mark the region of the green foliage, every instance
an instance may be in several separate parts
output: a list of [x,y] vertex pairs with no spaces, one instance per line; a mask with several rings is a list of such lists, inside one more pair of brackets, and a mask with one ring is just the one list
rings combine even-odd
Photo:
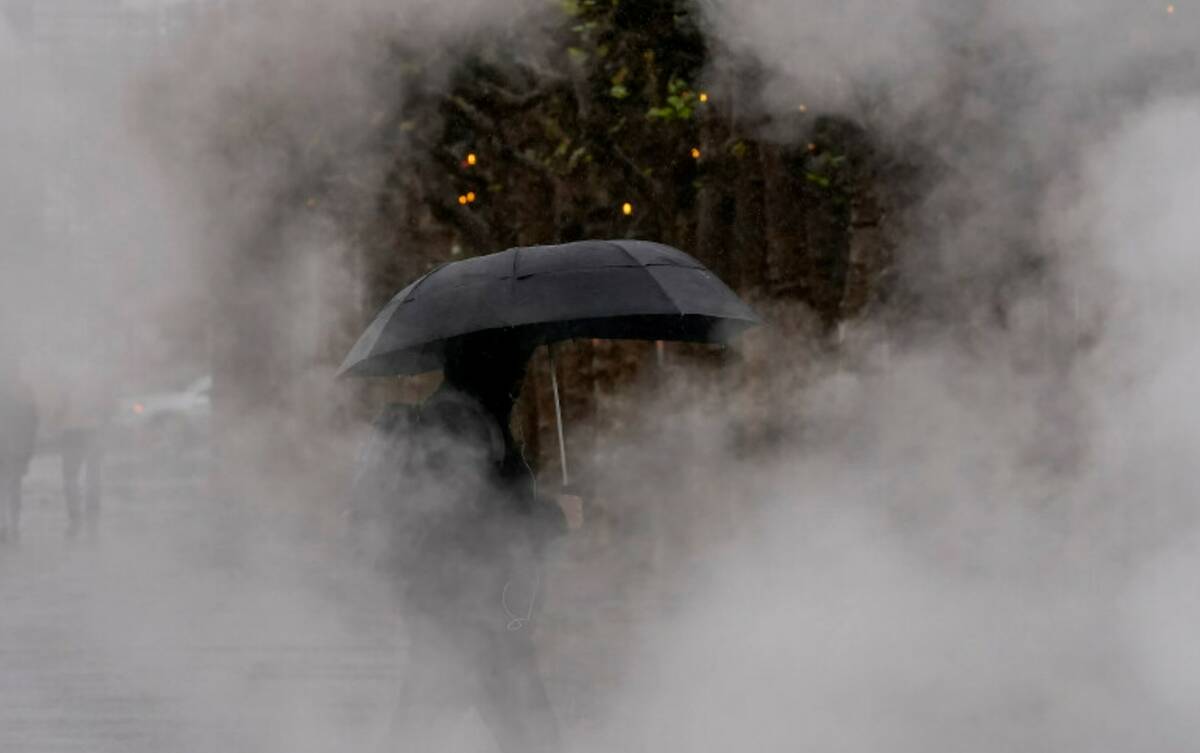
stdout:
[[[383,224],[405,217],[402,234],[426,232],[438,249],[446,232],[470,254],[522,243],[635,234],[679,243],[709,256],[701,259],[747,284],[806,299],[823,316],[830,317],[846,274],[839,257],[851,230],[852,200],[863,184],[862,149],[854,128],[843,120],[812,116],[762,125],[733,102],[709,103],[698,88],[707,73],[721,92],[759,85],[762,71],[730,65],[714,70],[694,16],[699,0],[557,0],[562,10],[550,43],[516,58],[504,33],[482,40],[467,54],[448,54],[450,68],[430,65],[415,51],[403,66],[406,105],[380,127],[398,155],[389,175],[387,200],[378,205]],[[827,291],[795,278],[806,271],[779,254],[781,268],[768,275],[763,239],[770,233],[774,243],[809,242],[830,282]],[[782,133],[791,128],[785,135],[811,142],[809,149],[755,139],[756,132]],[[479,197],[464,211],[457,198],[471,191]],[[477,152],[479,164],[465,165],[464,156]],[[791,207],[804,214],[805,223],[793,222]],[[626,201],[636,208],[631,216],[620,211]],[[380,235],[393,244],[396,229]],[[413,211],[413,200],[429,213]]]
[[625,99],[630,95],[630,91],[625,84],[630,77],[631,73],[629,67],[623,65],[611,78],[611,87],[609,93],[612,98],[620,100]]
[[647,113],[648,117],[654,119],[687,121],[692,119],[699,102],[697,94],[691,90],[686,81],[678,78],[672,78],[668,85],[668,92],[664,105],[650,108]]
[[587,147],[581,146],[573,151],[569,157],[567,166],[569,170],[574,170],[581,162],[588,163],[591,159]]
[[808,182],[824,190],[832,190],[840,187],[845,183],[847,178],[845,169],[847,159],[845,155],[828,153],[821,153],[809,159],[805,177]]

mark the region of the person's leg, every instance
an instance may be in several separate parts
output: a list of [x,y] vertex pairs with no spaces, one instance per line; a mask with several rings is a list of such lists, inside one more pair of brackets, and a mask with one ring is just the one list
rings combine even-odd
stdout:
[[13,507],[11,475],[8,469],[0,467],[0,542],[6,541],[9,537],[9,533],[12,528]]
[[498,638],[492,666],[485,675],[478,709],[503,753],[560,753],[562,746],[558,723],[536,662],[535,649],[527,627]]
[[95,534],[98,529],[101,508],[102,482],[103,449],[100,439],[97,435],[93,434],[87,438],[84,463],[86,472],[84,493],[85,497],[85,520],[89,534]]
[[420,751],[439,751],[445,749],[449,740],[453,738],[457,727],[470,708],[464,700],[429,697],[422,691],[429,690],[406,678],[402,685],[400,697],[392,716],[384,739],[379,747],[379,753],[404,753]]
[[23,473],[15,473],[9,481],[10,485],[9,510],[9,536],[15,542],[20,539],[21,516],[23,500],[22,496],[23,488]]
[[80,474],[83,463],[86,446],[77,432],[67,432],[62,436],[61,447],[63,486],[68,518],[68,535],[74,535],[79,531],[81,509]]
[[395,708],[379,753],[401,753],[444,750],[474,702],[468,668],[462,657],[445,637],[437,624],[419,619],[408,621],[410,644]]

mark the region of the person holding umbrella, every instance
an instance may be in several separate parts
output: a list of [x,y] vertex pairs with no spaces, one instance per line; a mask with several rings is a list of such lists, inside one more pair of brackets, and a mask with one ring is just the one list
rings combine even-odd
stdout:
[[[722,342],[758,322],[757,316],[705,267],[676,248],[640,241],[586,241],[558,246],[525,247],[442,266],[400,291],[373,321],[343,363],[341,375],[386,376],[443,368],[444,384],[424,404],[412,410],[389,410],[360,472],[354,497],[369,514],[360,516],[361,528],[384,539],[383,560],[404,578],[403,604],[411,636],[410,662],[392,730],[408,750],[435,750],[436,721],[475,706],[505,753],[560,750],[558,725],[536,665],[531,629],[541,598],[540,562],[547,545],[569,524],[580,524],[582,501],[565,493],[550,503],[540,493],[508,425],[530,354],[538,345],[578,337]],[[556,370],[551,364],[564,491],[568,475]]]
[[[410,638],[409,663],[389,736],[409,750],[439,750],[437,737],[472,708],[478,711],[503,751],[559,751],[559,726],[538,669],[531,631],[540,609],[542,590],[541,562],[548,547],[565,532],[582,524],[581,501],[572,495],[543,496],[508,425],[523,379],[531,348],[503,331],[464,336],[446,344],[443,384],[414,414],[392,427],[390,441],[402,445],[400,452],[385,456],[409,500],[399,514],[358,521],[361,525],[391,527],[385,558],[388,570],[400,584],[405,620]],[[389,473],[384,467],[367,474]]]

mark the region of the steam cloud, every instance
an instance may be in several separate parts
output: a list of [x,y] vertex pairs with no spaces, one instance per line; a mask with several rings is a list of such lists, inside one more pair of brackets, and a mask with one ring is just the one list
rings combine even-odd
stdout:
[[[929,309],[944,325],[917,334],[881,365],[868,329],[867,371],[838,372],[805,395],[809,442],[776,467],[742,468],[745,487],[763,489],[764,516],[706,556],[696,602],[674,620],[654,626],[628,708],[631,749],[890,750],[1183,750],[1195,742],[1196,652],[1175,640],[1200,618],[1186,572],[1197,564],[1190,462],[1198,442],[1190,392],[1197,361],[1186,327],[1196,312],[1184,291],[1195,285],[1195,225],[1188,208],[1200,167],[1182,145],[1196,124],[1196,22],[1182,10],[1112,3],[852,3],[711,2],[710,29],[732,54],[757,58],[771,75],[760,97],[768,112],[783,114],[802,104],[863,119],[885,146],[914,149],[941,164],[907,222],[914,229],[901,250],[906,281],[937,300]],[[1015,259],[1036,257],[1039,274],[1014,277]]]
[[[931,165],[899,251],[905,283],[921,292],[935,323],[895,343],[884,361],[875,348],[889,337],[862,324],[862,351],[801,394],[785,396],[806,418],[804,439],[767,462],[729,459],[720,414],[662,409],[647,423],[663,433],[629,450],[630,481],[667,500],[669,520],[705,534],[665,588],[688,597],[636,615],[632,648],[600,659],[625,671],[580,747],[595,750],[753,750],[1186,751],[1199,736],[1200,658],[1192,639],[1200,620],[1193,574],[1200,565],[1192,473],[1200,438],[1193,396],[1200,365],[1192,324],[1200,313],[1194,208],[1200,158],[1189,143],[1200,130],[1200,16],[1190,7],[1113,1],[1037,2],[713,0],[703,4],[710,38],[727,54],[758,59],[770,75],[757,97],[766,112],[840,112],[864,122],[886,150],[911,151]],[[369,183],[379,168],[368,134],[375,113],[398,105],[378,67],[389,35],[399,30],[428,40],[431,55],[465,35],[509,25],[539,10],[531,3],[386,3],[381,0],[315,8],[296,3],[259,4],[228,34],[201,38],[169,55],[167,74],[115,67],[62,73],[0,25],[0,54],[26,67],[0,69],[19,116],[0,123],[3,206],[5,313],[26,334],[60,326],[45,311],[81,303],[138,322],[155,315],[153,304],[120,310],[131,279],[178,291],[255,235],[303,170],[344,159]],[[289,634],[357,640],[363,625],[311,620],[336,608],[368,608],[376,583],[341,601],[280,575],[300,563],[306,573],[324,560],[281,543],[243,563],[256,577],[230,585],[203,556],[143,585],[164,598],[147,619],[168,634],[196,603],[221,605],[211,620],[179,629],[189,642]],[[81,220],[87,242],[59,252],[25,230],[45,191],[41,176],[63,142],[77,143],[94,204]],[[91,635],[131,666],[151,694],[197,668],[173,643],[141,660],[122,629],[139,604],[97,598]],[[248,735],[256,750],[339,749],[350,722],[296,712],[318,700],[297,689],[295,698],[262,703],[285,733]],[[299,249],[351,242],[299,211],[284,217],[282,237]],[[125,592],[112,582],[177,553],[146,547],[111,563],[114,579],[93,584],[101,595]],[[198,707],[229,710],[253,685],[225,678],[190,695]],[[283,580],[303,596],[264,601]]]

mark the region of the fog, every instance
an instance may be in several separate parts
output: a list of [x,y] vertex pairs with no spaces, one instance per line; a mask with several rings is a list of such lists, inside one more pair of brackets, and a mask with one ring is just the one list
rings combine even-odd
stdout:
[[[757,57],[770,74],[762,106],[779,115],[804,105],[863,118],[884,142],[931,156],[946,169],[934,170],[906,224],[912,230],[901,249],[906,284],[935,301],[927,310],[938,325],[904,322],[901,338],[864,324],[850,346],[864,369],[839,370],[801,396],[807,441],[775,466],[738,469],[765,502],[762,515],[703,559],[695,599],[676,617],[651,627],[629,705],[628,748],[880,750],[1184,750],[1195,740],[1195,652],[1173,640],[1198,618],[1185,572],[1195,564],[1195,522],[1189,468],[1196,444],[1190,392],[1196,361],[1186,330],[1196,230],[1187,206],[1198,176],[1196,162],[1178,149],[1195,126],[1195,23],[1183,8],[1096,3],[1037,4],[717,2],[710,9],[711,28],[733,54]],[[1039,273],[1020,275],[1021,262],[1033,257]],[[723,476],[720,488],[733,498],[742,491]]]
[[[1200,600],[1190,577],[1200,565],[1200,531],[1190,477],[1200,443],[1193,399],[1200,358],[1190,325],[1198,317],[1195,204],[1200,158],[1188,143],[1200,129],[1200,16],[1185,5],[1067,2],[709,0],[700,4],[717,55],[756,60],[767,73],[760,91],[745,92],[766,114],[837,113],[862,122],[882,147],[922,164],[915,197],[897,218],[901,285],[919,303],[905,322],[852,322],[842,351],[819,363],[775,363],[819,376],[793,393],[775,395],[777,414],[800,417],[795,438],[766,457],[735,457],[729,401],[705,373],[673,372],[672,389],[632,391],[644,419],[600,462],[664,510],[657,526],[616,536],[602,555],[562,554],[554,568],[589,567],[599,593],[625,600],[627,618],[609,627],[586,594],[549,591],[547,610],[561,619],[542,633],[567,739],[577,750],[1090,751],[1182,751],[1194,748],[1200,692]],[[31,372],[92,349],[93,332],[124,332],[103,351],[126,379],[150,381],[178,366],[181,352],[222,352],[221,327],[250,327],[267,343],[311,338],[311,264],[331,265],[322,296],[358,300],[360,280],[338,265],[357,242],[320,207],[369,202],[385,168],[371,124],[403,107],[403,93],[385,66],[388,42],[399,36],[440,62],[465,38],[528,25],[530,50],[542,43],[537,2],[357,2],[313,6],[299,3],[213,4],[236,21],[202,15],[136,54],[0,23],[0,80],[10,115],[0,122],[4,334],[19,339]],[[49,646],[92,650],[132,696],[167,705],[163,735],[136,742],[157,750],[319,751],[371,746],[382,732],[405,661],[403,628],[386,583],[345,563],[339,539],[290,512],[300,481],[260,468],[247,497],[222,504],[143,496],[125,507],[101,547],[72,550],[47,535],[1,563],[13,598],[7,634],[42,607],[32,574],[61,573],[82,603],[77,633]],[[688,530],[690,543],[631,578],[623,554],[644,552],[665,526]],[[335,162],[354,178],[329,187],[314,209],[296,187]],[[262,271],[230,259],[254,244],[274,243],[290,262]],[[237,438],[260,445],[288,430],[274,419],[241,427]],[[313,358],[314,394],[345,399]],[[561,635],[564,613],[594,626],[580,640]],[[586,719],[566,706],[574,687],[587,688]],[[487,749],[478,727],[452,747]],[[285,397],[277,409],[301,411],[311,392]],[[337,667],[313,659],[329,646],[343,647]],[[311,437],[318,449],[357,438]]]

